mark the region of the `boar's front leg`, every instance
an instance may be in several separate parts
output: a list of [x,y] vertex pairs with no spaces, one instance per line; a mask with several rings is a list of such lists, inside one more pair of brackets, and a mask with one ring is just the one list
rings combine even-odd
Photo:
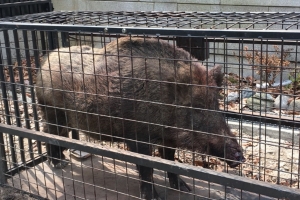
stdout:
[[[139,172],[139,175],[141,179],[142,180],[140,185],[141,191],[141,198],[148,200],[161,200],[161,198],[159,198],[158,194],[154,187],[153,182],[153,168],[137,165],[137,168]],[[151,155],[152,152],[151,149],[150,145],[144,144],[138,144],[134,142],[128,142],[127,144],[131,151],[147,155]]]
[[[64,111],[57,109],[42,107],[42,111],[46,122],[44,124],[44,132],[56,135],[65,136],[65,138],[68,134],[68,130],[62,126],[66,126],[66,120]],[[48,155],[48,159],[49,163],[53,165],[54,168],[63,168],[69,163],[65,160],[65,156],[62,152],[66,149],[65,148],[55,145],[50,144],[46,144],[47,153]]]
[[[178,174],[173,174],[175,173],[168,172],[169,183],[171,188],[178,189],[180,189],[180,191],[190,192],[191,190],[189,186],[180,178]],[[173,161],[176,159],[174,157],[175,153],[175,149],[166,148],[162,148],[162,147],[158,149],[160,154],[162,158]]]

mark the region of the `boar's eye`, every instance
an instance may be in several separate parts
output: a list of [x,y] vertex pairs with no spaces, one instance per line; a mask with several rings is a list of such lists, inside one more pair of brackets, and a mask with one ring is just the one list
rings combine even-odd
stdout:
[[234,147],[230,147],[230,150],[233,152],[239,152],[238,149],[237,149]]

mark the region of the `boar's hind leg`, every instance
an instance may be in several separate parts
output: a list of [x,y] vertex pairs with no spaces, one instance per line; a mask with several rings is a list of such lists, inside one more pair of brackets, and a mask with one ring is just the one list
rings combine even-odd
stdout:
[[[140,185],[141,191],[141,198],[148,200],[161,200],[158,195],[158,194],[155,189],[153,183],[153,168],[137,165],[137,168],[139,172],[139,175],[142,180]],[[151,149],[150,145],[144,144],[138,144],[134,142],[128,142],[127,144],[131,151],[147,155],[151,155],[152,152]]]
[[[56,135],[59,135],[67,137],[68,136],[68,132],[67,128],[63,128],[66,126],[66,120],[64,111],[57,109],[49,108],[45,108],[45,106],[42,110],[46,123],[44,123],[44,132]],[[47,151],[48,157],[48,161],[52,164],[54,168],[64,168],[68,163],[65,159],[65,157],[63,153],[62,153],[65,149],[66,148],[55,145],[50,144],[46,144]]]
[[[180,189],[181,191],[190,192],[191,190],[189,186],[179,177],[179,175],[169,172],[168,171],[168,175],[170,187],[171,187],[175,189]],[[159,152],[162,158],[173,161],[175,160],[174,156],[175,152],[175,149],[165,148],[159,148]]]

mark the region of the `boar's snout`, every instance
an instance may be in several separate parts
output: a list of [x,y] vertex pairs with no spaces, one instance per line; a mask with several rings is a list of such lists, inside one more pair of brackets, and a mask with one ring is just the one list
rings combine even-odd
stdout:
[[216,156],[221,160],[224,161],[232,168],[236,167],[246,161],[245,157],[243,155],[243,150],[236,139],[235,136],[232,135],[230,131],[228,131],[226,135],[232,136],[231,137],[224,140],[224,137],[220,136],[218,137],[213,137],[210,144],[209,149],[210,154]]
[[227,158],[228,160],[226,161],[228,165],[232,168],[234,168],[241,164],[242,163],[246,161],[245,157],[243,155],[242,149],[240,148],[234,149],[236,148],[232,148],[230,153],[232,154]]
[[240,161],[241,162],[245,162],[246,159],[244,157],[242,153],[243,152],[236,152],[235,155],[236,160]]

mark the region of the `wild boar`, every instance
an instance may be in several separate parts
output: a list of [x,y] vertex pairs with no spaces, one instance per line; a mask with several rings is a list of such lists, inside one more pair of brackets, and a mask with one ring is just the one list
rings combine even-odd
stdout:
[[[124,141],[131,151],[148,155],[152,153],[151,144],[161,145],[160,152],[163,158],[174,161],[175,148],[181,148],[213,155],[225,160],[230,167],[235,167],[245,160],[240,146],[226,123],[225,119],[219,109],[218,97],[223,78],[221,67],[217,66],[209,71],[186,51],[167,42],[156,38],[123,37],[111,42],[101,49],[84,46],[73,46],[69,48],[60,48],[50,53],[46,58],[38,74],[36,86],[36,93],[45,122],[44,132],[66,136],[70,129],[81,130],[89,136],[102,140]],[[157,192],[152,186],[153,178],[153,169],[145,166],[137,166],[141,179],[141,196],[146,199],[159,199]],[[64,167],[64,161],[63,148],[48,144],[47,148],[50,161],[55,167]],[[190,191],[189,186],[176,174],[168,173],[169,181],[171,187],[185,191]]]

